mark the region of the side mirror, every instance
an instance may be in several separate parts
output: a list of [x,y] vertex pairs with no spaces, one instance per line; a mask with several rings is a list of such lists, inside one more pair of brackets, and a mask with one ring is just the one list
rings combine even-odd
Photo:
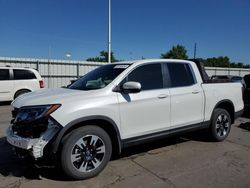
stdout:
[[130,81],[125,83],[121,86],[123,87],[121,88],[124,93],[137,93],[141,91],[141,84],[138,82],[134,82]]

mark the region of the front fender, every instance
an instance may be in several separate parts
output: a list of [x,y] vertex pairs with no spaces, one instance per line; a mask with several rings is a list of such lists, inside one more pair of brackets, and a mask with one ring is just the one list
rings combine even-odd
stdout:
[[115,131],[117,136],[117,140],[119,153],[121,153],[122,145],[121,137],[120,136],[120,132],[117,125],[116,124],[113,120],[108,117],[102,116],[87,116],[89,117],[85,117],[77,119],[69,123],[64,127],[62,128],[56,137],[55,140],[52,145],[52,150],[53,154],[55,154],[57,153],[61,142],[64,136],[69,132],[74,129],[79,127],[79,123],[83,122],[83,123],[88,121],[95,120],[100,120],[108,122],[112,127]]

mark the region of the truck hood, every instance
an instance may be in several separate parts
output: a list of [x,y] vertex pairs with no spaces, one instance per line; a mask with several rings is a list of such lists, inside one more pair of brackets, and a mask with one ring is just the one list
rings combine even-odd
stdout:
[[77,100],[77,98],[85,99],[91,96],[93,96],[93,94],[97,93],[97,90],[84,91],[80,90],[76,90],[64,88],[59,88],[55,89],[45,89],[32,92],[23,95],[19,97],[12,102],[12,106],[16,108],[19,108],[25,106],[45,105],[48,104],[60,104],[64,102],[62,101],[69,100]]

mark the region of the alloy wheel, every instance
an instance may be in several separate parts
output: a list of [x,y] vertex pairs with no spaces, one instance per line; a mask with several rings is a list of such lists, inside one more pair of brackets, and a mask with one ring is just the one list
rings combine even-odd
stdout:
[[74,145],[71,152],[71,162],[76,169],[81,172],[89,172],[94,170],[99,167],[103,160],[104,159],[106,147],[102,139],[99,137],[95,135],[86,135],[78,140]]
[[217,119],[216,122],[216,132],[219,137],[223,137],[226,136],[227,132],[228,134],[229,128],[229,120],[227,116],[228,115],[222,114],[220,114]]

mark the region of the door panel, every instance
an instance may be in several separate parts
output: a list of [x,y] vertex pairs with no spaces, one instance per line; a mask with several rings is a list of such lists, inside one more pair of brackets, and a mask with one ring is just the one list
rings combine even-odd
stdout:
[[9,69],[0,69],[0,101],[5,101],[12,100],[13,98],[13,81],[11,80],[10,79]]
[[173,62],[167,64],[171,85],[170,91],[171,101],[171,126],[174,128],[203,122],[204,104],[204,94],[201,85],[197,83],[196,78],[193,72],[191,65],[187,63]]
[[8,101],[13,99],[13,81],[4,81],[0,80],[0,101]]
[[198,85],[197,84],[193,86],[192,86],[176,88],[172,88],[170,89],[171,101],[171,124],[173,128],[188,125],[199,123],[203,121],[204,105],[204,97],[202,88]]
[[148,134],[170,128],[170,98],[168,89],[161,89],[159,90],[143,91],[139,93],[135,94],[124,94],[118,93],[118,99],[119,103],[122,132],[123,138],[126,138]]

